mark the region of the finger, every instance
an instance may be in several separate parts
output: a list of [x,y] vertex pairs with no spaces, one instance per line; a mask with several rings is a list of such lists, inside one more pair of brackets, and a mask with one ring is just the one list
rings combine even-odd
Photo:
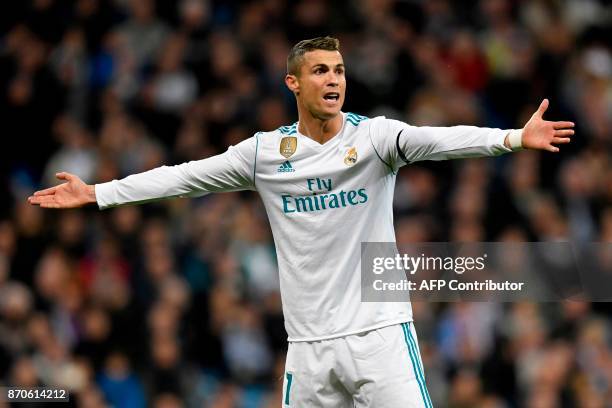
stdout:
[[56,177],[61,180],[65,180],[69,181],[73,180],[76,176],[73,175],[73,174],[65,172],[61,172],[56,174]]
[[549,101],[548,99],[544,99],[537,110],[534,114],[534,116],[542,117],[544,113],[547,109],[549,105]]
[[574,135],[574,133],[575,133],[573,129],[563,129],[561,130],[556,130],[554,133],[554,137],[565,137]]
[[558,144],[566,144],[571,142],[571,140],[570,138],[566,138],[554,137],[551,143]]
[[576,125],[572,122],[568,121],[560,121],[558,122],[553,122],[553,128],[555,129],[559,129],[572,128]]
[[34,196],[50,195],[54,194],[59,186],[56,186],[42,190],[34,192],[33,195]]
[[551,145],[547,145],[549,146],[546,146],[545,150],[546,150],[553,153],[559,152],[559,148]]
[[55,202],[55,197],[51,195],[47,195],[45,196],[29,196],[28,201],[32,204],[41,205],[47,203]]
[[28,203],[32,205],[36,205],[40,204],[36,201],[36,197],[32,196],[31,196],[27,198]]
[[61,207],[60,206],[58,203],[52,202],[44,202],[46,203],[41,203],[40,206],[42,208],[53,208],[57,209]]

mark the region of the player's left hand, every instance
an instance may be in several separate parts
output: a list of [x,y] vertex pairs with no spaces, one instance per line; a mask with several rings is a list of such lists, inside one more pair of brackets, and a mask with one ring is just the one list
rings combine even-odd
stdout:
[[566,144],[571,141],[570,137],[574,134],[574,123],[567,121],[560,121],[556,122],[543,120],[543,115],[549,105],[548,99],[544,99],[537,110],[525,125],[523,129],[522,138],[522,148],[529,149],[546,150],[552,152],[558,152],[560,148],[554,145],[562,144]]

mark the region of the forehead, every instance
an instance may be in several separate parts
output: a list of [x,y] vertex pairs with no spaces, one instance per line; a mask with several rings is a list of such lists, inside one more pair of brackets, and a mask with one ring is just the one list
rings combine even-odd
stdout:
[[303,57],[303,66],[307,67],[311,67],[322,64],[322,65],[335,66],[339,64],[343,64],[342,56],[339,51],[318,50],[314,50],[305,53]]

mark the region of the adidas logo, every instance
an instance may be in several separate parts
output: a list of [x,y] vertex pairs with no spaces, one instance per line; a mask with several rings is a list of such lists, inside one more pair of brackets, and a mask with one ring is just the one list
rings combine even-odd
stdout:
[[289,161],[284,161],[279,167],[277,171],[278,172],[294,172],[295,170]]

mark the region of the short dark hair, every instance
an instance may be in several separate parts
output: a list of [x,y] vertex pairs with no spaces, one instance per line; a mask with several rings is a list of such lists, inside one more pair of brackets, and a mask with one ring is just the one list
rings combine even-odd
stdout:
[[287,58],[287,73],[293,75],[297,75],[305,53],[316,50],[339,51],[339,39],[327,36],[325,37],[319,37],[311,39],[303,40],[294,45]]

